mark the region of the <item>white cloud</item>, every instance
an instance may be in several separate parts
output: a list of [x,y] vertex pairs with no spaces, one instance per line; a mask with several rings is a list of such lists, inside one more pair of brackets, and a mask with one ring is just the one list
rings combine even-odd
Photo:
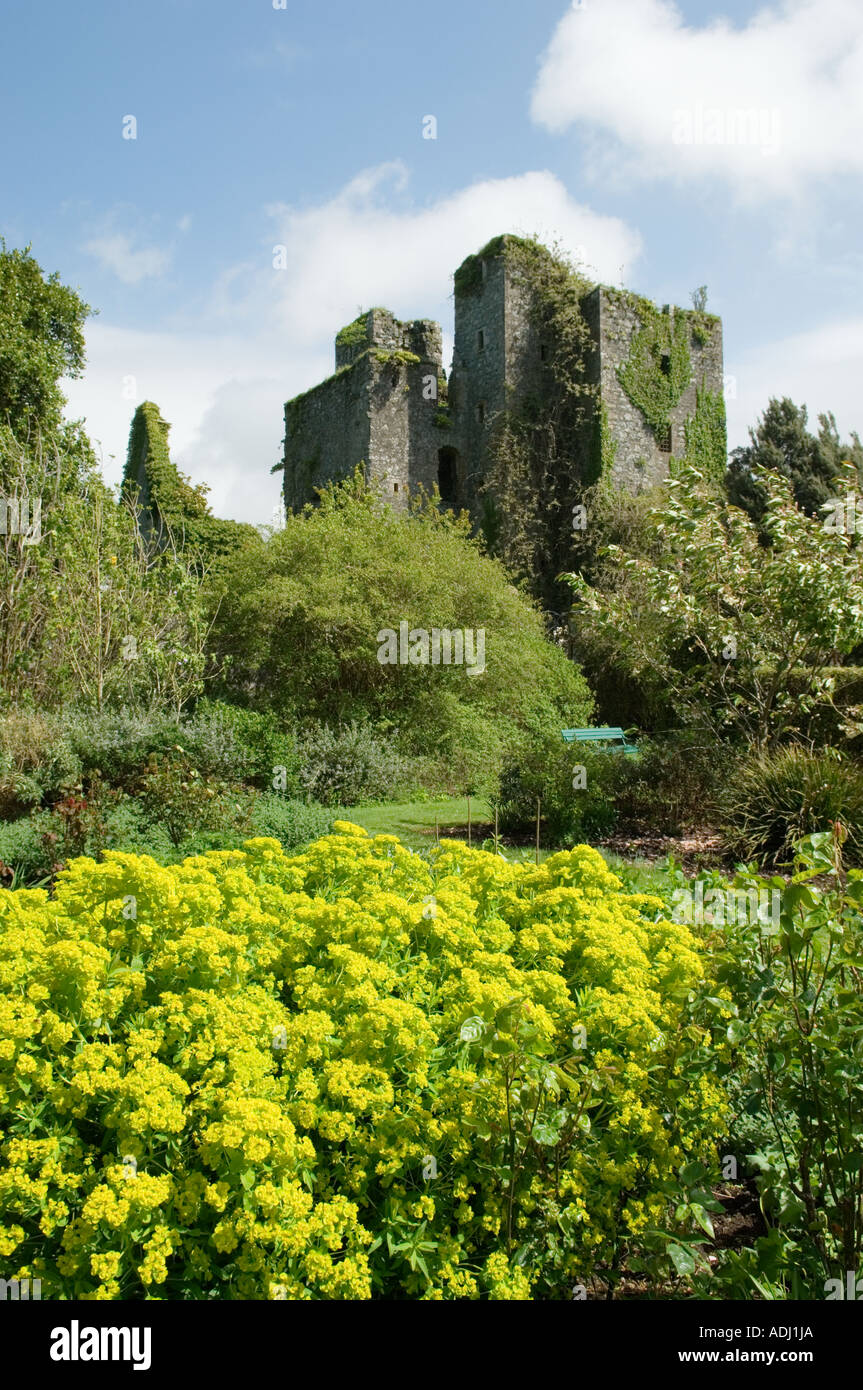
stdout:
[[[640,236],[618,218],[600,215],[574,202],[558,179],[546,171],[480,182],[425,207],[416,208],[408,199],[408,170],[399,162],[363,171],[333,198],[311,208],[280,204],[268,208],[259,261],[229,268],[214,286],[206,314],[195,313],[195,331],[145,333],[94,322],[88,327],[88,370],[83,380],[66,383],[71,415],[86,415],[90,435],[100,440],[106,457],[106,475],[116,482],[122,473],[130,419],[137,402],[154,399],[171,425],[172,458],[197,482],[209,482],[214,512],[243,520],[268,521],[278,494],[278,476],[269,476],[283,437],[283,402],[333,372],[333,335],[363,307],[382,303],[404,318],[434,317],[444,325],[448,367],[452,327],[451,274],[464,258],[496,234],[507,230],[559,241],[572,252],[579,248],[600,279],[617,282],[625,279],[641,249]],[[286,270],[273,269],[273,246],[286,247]],[[135,400],[123,399],[125,377],[135,377]]]
[[97,258],[103,267],[111,271],[125,284],[136,284],[146,278],[157,277],[163,274],[170,264],[171,256],[168,251],[154,247],[133,250],[131,238],[121,233],[94,238],[84,243],[83,250]]
[[863,377],[863,316],[845,320],[828,322],[812,330],[773,341],[765,341],[726,363],[726,371],[733,380],[737,399],[726,399],[730,448],[748,443],[748,429],[764,411],[770,398],[788,396],[798,405],[807,405],[810,429],[817,431],[817,414],[831,412],[835,415],[840,436],[847,441],[852,431],[863,433],[861,410],[860,382]]
[[740,29],[721,18],[699,26],[688,24],[671,0],[591,0],[583,6],[574,5],[559,23],[542,61],[532,100],[532,118],[555,133],[579,124],[594,174],[616,172],[639,178],[722,178],[742,197],[797,196],[815,179],[863,173],[863,7],[858,0],[791,0],[757,13]]

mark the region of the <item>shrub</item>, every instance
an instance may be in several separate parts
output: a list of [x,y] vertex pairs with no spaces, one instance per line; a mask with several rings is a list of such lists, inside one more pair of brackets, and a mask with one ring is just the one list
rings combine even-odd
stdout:
[[58,721],[23,707],[10,710],[0,717],[0,818],[11,819],[18,815],[28,806],[38,805],[43,799],[60,794],[61,790],[76,783],[81,773],[81,766],[73,744]]
[[707,741],[698,733],[680,732],[668,737],[638,740],[639,757],[615,756],[609,761],[605,785],[622,827],[636,831],[648,831],[666,835],[678,835],[685,829],[712,822],[717,814],[717,787],[721,776],[727,776],[739,756],[730,745]]
[[56,858],[42,837],[51,829],[51,818],[48,812],[39,812],[30,816],[0,824],[0,862],[17,872],[24,882],[36,882],[50,875]]
[[257,799],[252,816],[251,829],[255,835],[277,839],[286,851],[307,844],[325,834],[332,828],[333,813],[318,803],[287,799],[271,794],[264,794]]
[[151,754],[164,752],[181,742],[181,722],[177,716],[161,709],[139,710],[123,707],[95,711],[73,706],[64,710],[63,717],[70,743],[86,776],[97,768],[104,781],[115,787],[132,788]]
[[717,1050],[718,1070],[730,1074],[735,1150],[757,1171],[761,1204],[771,1229],[751,1250],[721,1253],[709,1294],[727,1297],[845,1298],[847,1271],[860,1271],[863,1258],[863,1210],[860,1199],[860,1156],[863,1140],[861,1041],[863,1034],[863,871],[842,872],[843,830],[806,837],[796,848],[794,877],[788,885],[746,870],[735,878],[739,899],[747,893],[768,902],[770,892],[778,895],[778,910],[766,923],[736,911],[710,942],[720,993],[730,998],[735,1017],[719,1022],[717,1041],[725,1037],[729,1046]]
[[726,1123],[706,1032],[691,1021],[690,1003],[705,970],[691,932],[663,918],[657,898],[626,894],[596,852],[584,847],[529,867],[446,841],[426,860],[385,835],[373,840],[357,827],[336,821],[333,833],[293,857],[268,837],[166,869],[135,855],[110,852],[103,864],[77,859],[59,876],[53,900],[40,890],[0,891],[0,1245],[8,1278],[40,1277],[45,1298],[118,1299],[570,1298],[573,1283],[597,1276],[613,1285],[625,1250],[665,1270],[704,1213],[712,1143]]
[[[237,554],[219,574],[212,637],[214,660],[222,665],[219,688],[226,697],[308,720],[334,728],[354,721],[399,728],[402,749],[414,755],[460,757],[459,726],[452,707],[466,714],[465,729],[471,757],[476,749],[470,716],[484,721],[482,754],[488,762],[540,723],[559,727],[588,721],[592,700],[583,676],[558,647],[547,640],[541,613],[513,585],[503,566],[484,555],[466,517],[457,518],[428,502],[399,517],[375,488],[364,485],[360,469],[356,477],[323,490],[318,505],[288,516],[284,529]],[[449,630],[483,634],[483,658],[477,645],[472,675],[465,664],[400,661],[383,665],[379,659],[386,629],[398,634],[402,620],[416,631]]]
[[299,763],[295,734],[286,717],[205,699],[199,702],[192,717],[184,721],[179,742],[201,773],[252,784],[263,790],[271,789],[276,768],[284,768],[286,775],[285,789],[289,794],[301,790],[297,775]]
[[[535,827],[538,798],[540,802],[542,842],[555,846],[571,845],[580,839],[608,834],[614,827],[617,817],[609,787],[615,772],[616,755],[591,754],[583,748],[564,744],[558,731],[523,755],[505,764],[498,783],[499,826],[506,834],[523,834]],[[585,786],[577,790],[573,785],[575,770],[579,765],[585,768]]]
[[314,726],[303,734],[299,742],[300,782],[310,797],[327,806],[346,806],[396,798],[399,791],[410,778],[408,769],[397,751],[394,736],[378,734],[368,723],[352,721],[334,728],[327,725]]
[[242,788],[214,779],[201,776],[182,748],[178,747],[161,760],[154,755],[138,785],[138,798],[148,823],[165,829],[173,845],[178,848],[191,834],[248,830],[254,796]]
[[806,835],[828,829],[831,822],[838,820],[847,828],[846,861],[853,864],[863,863],[863,768],[830,748],[814,753],[797,744],[752,756],[744,761],[730,779],[723,797],[724,836],[731,851],[741,859],[776,864],[791,861],[793,843]]

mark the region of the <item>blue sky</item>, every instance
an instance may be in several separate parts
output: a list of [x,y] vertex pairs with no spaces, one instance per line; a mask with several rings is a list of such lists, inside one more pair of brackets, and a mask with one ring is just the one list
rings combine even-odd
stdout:
[[[155,399],[172,425],[173,456],[196,481],[207,481],[216,513],[266,522],[277,499],[282,402],[332,370],[333,333],[362,307],[383,302],[404,317],[438,317],[451,343],[451,273],[462,258],[500,230],[558,237],[605,281],[622,282],[660,301],[688,304],[691,289],[707,283],[710,307],[724,317],[730,443],[740,443],[771,394],[787,394],[816,412],[834,409],[843,433],[863,429],[863,259],[859,236],[863,150],[863,4],[858,0],[786,0],[767,9],[746,0],[581,0],[438,0],[430,6],[383,0],[287,0],[282,10],[268,0],[83,0],[78,6],[49,0],[4,13],[4,80],[0,94],[0,231],[9,245],[24,245],[101,311],[88,327],[88,373],[68,387],[71,415],[84,415],[112,482],[120,477],[131,415],[138,400]],[[437,139],[423,139],[423,117],[436,116]],[[287,269],[272,268],[276,245],[287,247]],[[135,140],[122,138],[127,115],[138,122]]]

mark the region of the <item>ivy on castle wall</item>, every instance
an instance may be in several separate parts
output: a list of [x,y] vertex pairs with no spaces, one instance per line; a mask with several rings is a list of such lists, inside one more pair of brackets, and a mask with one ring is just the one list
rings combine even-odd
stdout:
[[454,273],[454,291],[457,296],[465,296],[478,293],[482,287],[483,279],[482,265],[484,260],[492,259],[498,256],[507,248],[507,244],[513,244],[520,239],[504,234],[493,238],[478,252],[467,257]]
[[[597,386],[588,379],[593,340],[582,309],[582,300],[592,286],[559,248],[550,249],[534,239],[506,236],[497,238],[476,257],[477,264],[492,254],[506,255],[513,287],[523,290],[538,349],[541,343],[547,349],[533,394],[522,394],[498,419],[493,429],[479,500],[486,542],[516,577],[527,581],[545,608],[562,611],[570,599],[555,578],[572,563],[572,511],[589,472],[598,470]],[[461,269],[475,279],[477,271],[470,258]],[[493,498],[496,505],[483,510],[483,503]]]
[[196,487],[171,463],[168,444],[169,424],[163,419],[157,405],[152,402],[145,402],[136,409],[132,422],[122,488],[123,494],[130,498],[138,488],[142,505],[157,509],[164,521],[171,525],[183,518],[207,516],[206,488]]
[[727,436],[725,403],[722,394],[713,392],[699,386],[696,391],[696,413],[687,419],[684,426],[686,459],[703,473],[706,479],[720,485],[724,479],[727,467]]
[[692,366],[689,343],[693,331],[688,312],[663,313],[653,303],[639,296],[616,290],[607,292],[612,300],[625,303],[637,313],[641,326],[633,337],[627,361],[616,368],[617,377],[631,402],[640,410],[656,435],[660,435],[669,429],[671,414],[681,399],[690,382]]
[[142,520],[142,530],[159,549],[166,545],[169,531],[178,549],[195,554],[205,560],[226,555],[256,533],[253,527],[243,523],[213,517],[206,499],[207,486],[194,484],[171,462],[168,443],[169,426],[154,402],[144,402],[135,412],[130,430],[127,458],[120,494],[136,505]]

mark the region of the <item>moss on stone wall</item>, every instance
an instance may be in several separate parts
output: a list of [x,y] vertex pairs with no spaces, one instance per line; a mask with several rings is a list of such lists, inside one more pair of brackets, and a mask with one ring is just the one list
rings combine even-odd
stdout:
[[480,251],[467,257],[454,273],[454,287],[456,295],[462,296],[477,293],[481,288],[483,282],[482,267],[483,260],[494,258],[519,246],[540,245],[511,234],[501,234],[491,239]]
[[422,359],[417,354],[405,349],[386,350],[382,349],[373,349],[372,356],[377,362],[384,365],[394,363],[402,365],[410,365],[419,363]]

